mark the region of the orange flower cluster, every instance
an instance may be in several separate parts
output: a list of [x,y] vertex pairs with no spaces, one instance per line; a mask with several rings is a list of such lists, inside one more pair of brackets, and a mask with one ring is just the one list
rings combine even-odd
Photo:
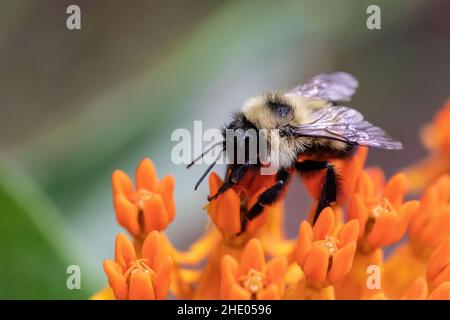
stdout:
[[[344,196],[330,207],[324,209],[314,225],[309,221],[300,221],[298,239],[289,239],[284,232],[284,211],[282,201],[264,209],[263,213],[242,229],[244,218],[261,193],[274,183],[274,177],[248,174],[241,183],[229,189],[207,205],[205,209],[212,223],[207,232],[186,251],[179,251],[163,233],[175,217],[174,178],[169,176],[159,180],[153,163],[148,159],[143,160],[136,169],[136,187],[124,172],[117,170],[112,175],[113,199],[117,221],[133,238],[133,242],[123,234],[117,235],[114,261],[106,259],[103,265],[110,285],[92,299],[164,299],[168,297],[189,299],[450,299],[450,177],[444,173],[450,172],[450,142],[449,138],[450,100],[426,131],[425,139],[433,154],[427,161],[435,163],[428,170],[421,164],[396,174],[386,181],[380,168],[363,169],[368,149],[362,147],[351,160],[337,162],[338,171],[346,178],[343,182]],[[320,173],[315,178],[307,177],[305,181],[308,190],[314,197],[323,177]],[[224,181],[213,172],[209,178],[210,195],[215,194]],[[410,191],[423,193],[419,200],[404,201]]]

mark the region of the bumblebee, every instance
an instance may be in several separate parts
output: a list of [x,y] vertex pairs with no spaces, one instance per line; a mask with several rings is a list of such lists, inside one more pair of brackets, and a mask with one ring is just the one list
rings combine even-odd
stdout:
[[[223,130],[222,151],[226,151],[227,142],[226,130],[268,130],[276,133],[268,136],[268,146],[277,145],[277,157],[271,157],[270,166],[275,170],[276,182],[259,196],[258,200],[247,213],[242,222],[242,230],[245,230],[246,223],[261,214],[265,206],[269,206],[279,201],[290,180],[292,173],[297,172],[301,175],[318,173],[325,169],[324,179],[318,197],[312,223],[315,223],[321,211],[338,199],[340,178],[332,163],[333,159],[349,159],[359,146],[373,147],[381,149],[402,149],[402,144],[388,136],[385,131],[365,120],[362,114],[354,109],[341,105],[340,102],[350,101],[358,86],[356,78],[346,72],[323,73],[287,92],[274,91],[249,99],[244,105],[242,111],[234,114],[233,119]],[[224,183],[215,195],[207,197],[210,202],[228,189],[240,183],[246,174],[258,174],[258,170],[264,165],[258,155],[253,154],[249,146],[248,136],[245,135],[235,141],[233,154],[241,153],[245,155],[243,163],[232,162],[228,167]],[[213,162],[204,173],[197,183],[195,189],[208,174],[216,162]],[[188,166],[189,167],[205,154],[205,152]]]

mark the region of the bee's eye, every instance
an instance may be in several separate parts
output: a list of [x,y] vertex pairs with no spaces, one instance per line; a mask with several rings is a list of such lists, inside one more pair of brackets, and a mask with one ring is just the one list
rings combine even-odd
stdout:
[[269,101],[268,104],[268,106],[275,115],[279,117],[285,117],[289,116],[292,112],[292,110],[291,106],[287,105],[287,104],[275,101]]

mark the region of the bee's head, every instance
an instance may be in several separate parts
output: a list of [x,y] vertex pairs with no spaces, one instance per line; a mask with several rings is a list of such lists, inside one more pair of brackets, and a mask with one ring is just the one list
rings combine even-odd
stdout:
[[247,118],[243,112],[238,112],[233,115],[233,119],[230,124],[226,126],[222,132],[223,134],[225,144],[225,148],[228,159],[233,164],[243,164],[247,162],[254,164],[258,163],[258,157],[259,129],[251,122]]

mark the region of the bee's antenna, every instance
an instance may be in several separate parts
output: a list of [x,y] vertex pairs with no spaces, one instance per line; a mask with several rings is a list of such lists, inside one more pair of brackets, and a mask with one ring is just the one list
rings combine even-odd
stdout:
[[221,150],[219,154],[214,161],[214,162],[209,165],[209,166],[202,175],[197,182],[195,186],[194,190],[197,190],[198,187],[204,179],[216,164],[219,159],[222,155],[222,154],[225,149],[225,148]]
[[206,154],[212,150],[219,145],[223,143],[223,141],[220,141],[214,144],[210,147],[207,150],[203,151],[203,153],[193,160],[192,161],[192,162],[188,164],[186,168],[188,169],[195,163],[199,160],[203,158],[205,154]]

